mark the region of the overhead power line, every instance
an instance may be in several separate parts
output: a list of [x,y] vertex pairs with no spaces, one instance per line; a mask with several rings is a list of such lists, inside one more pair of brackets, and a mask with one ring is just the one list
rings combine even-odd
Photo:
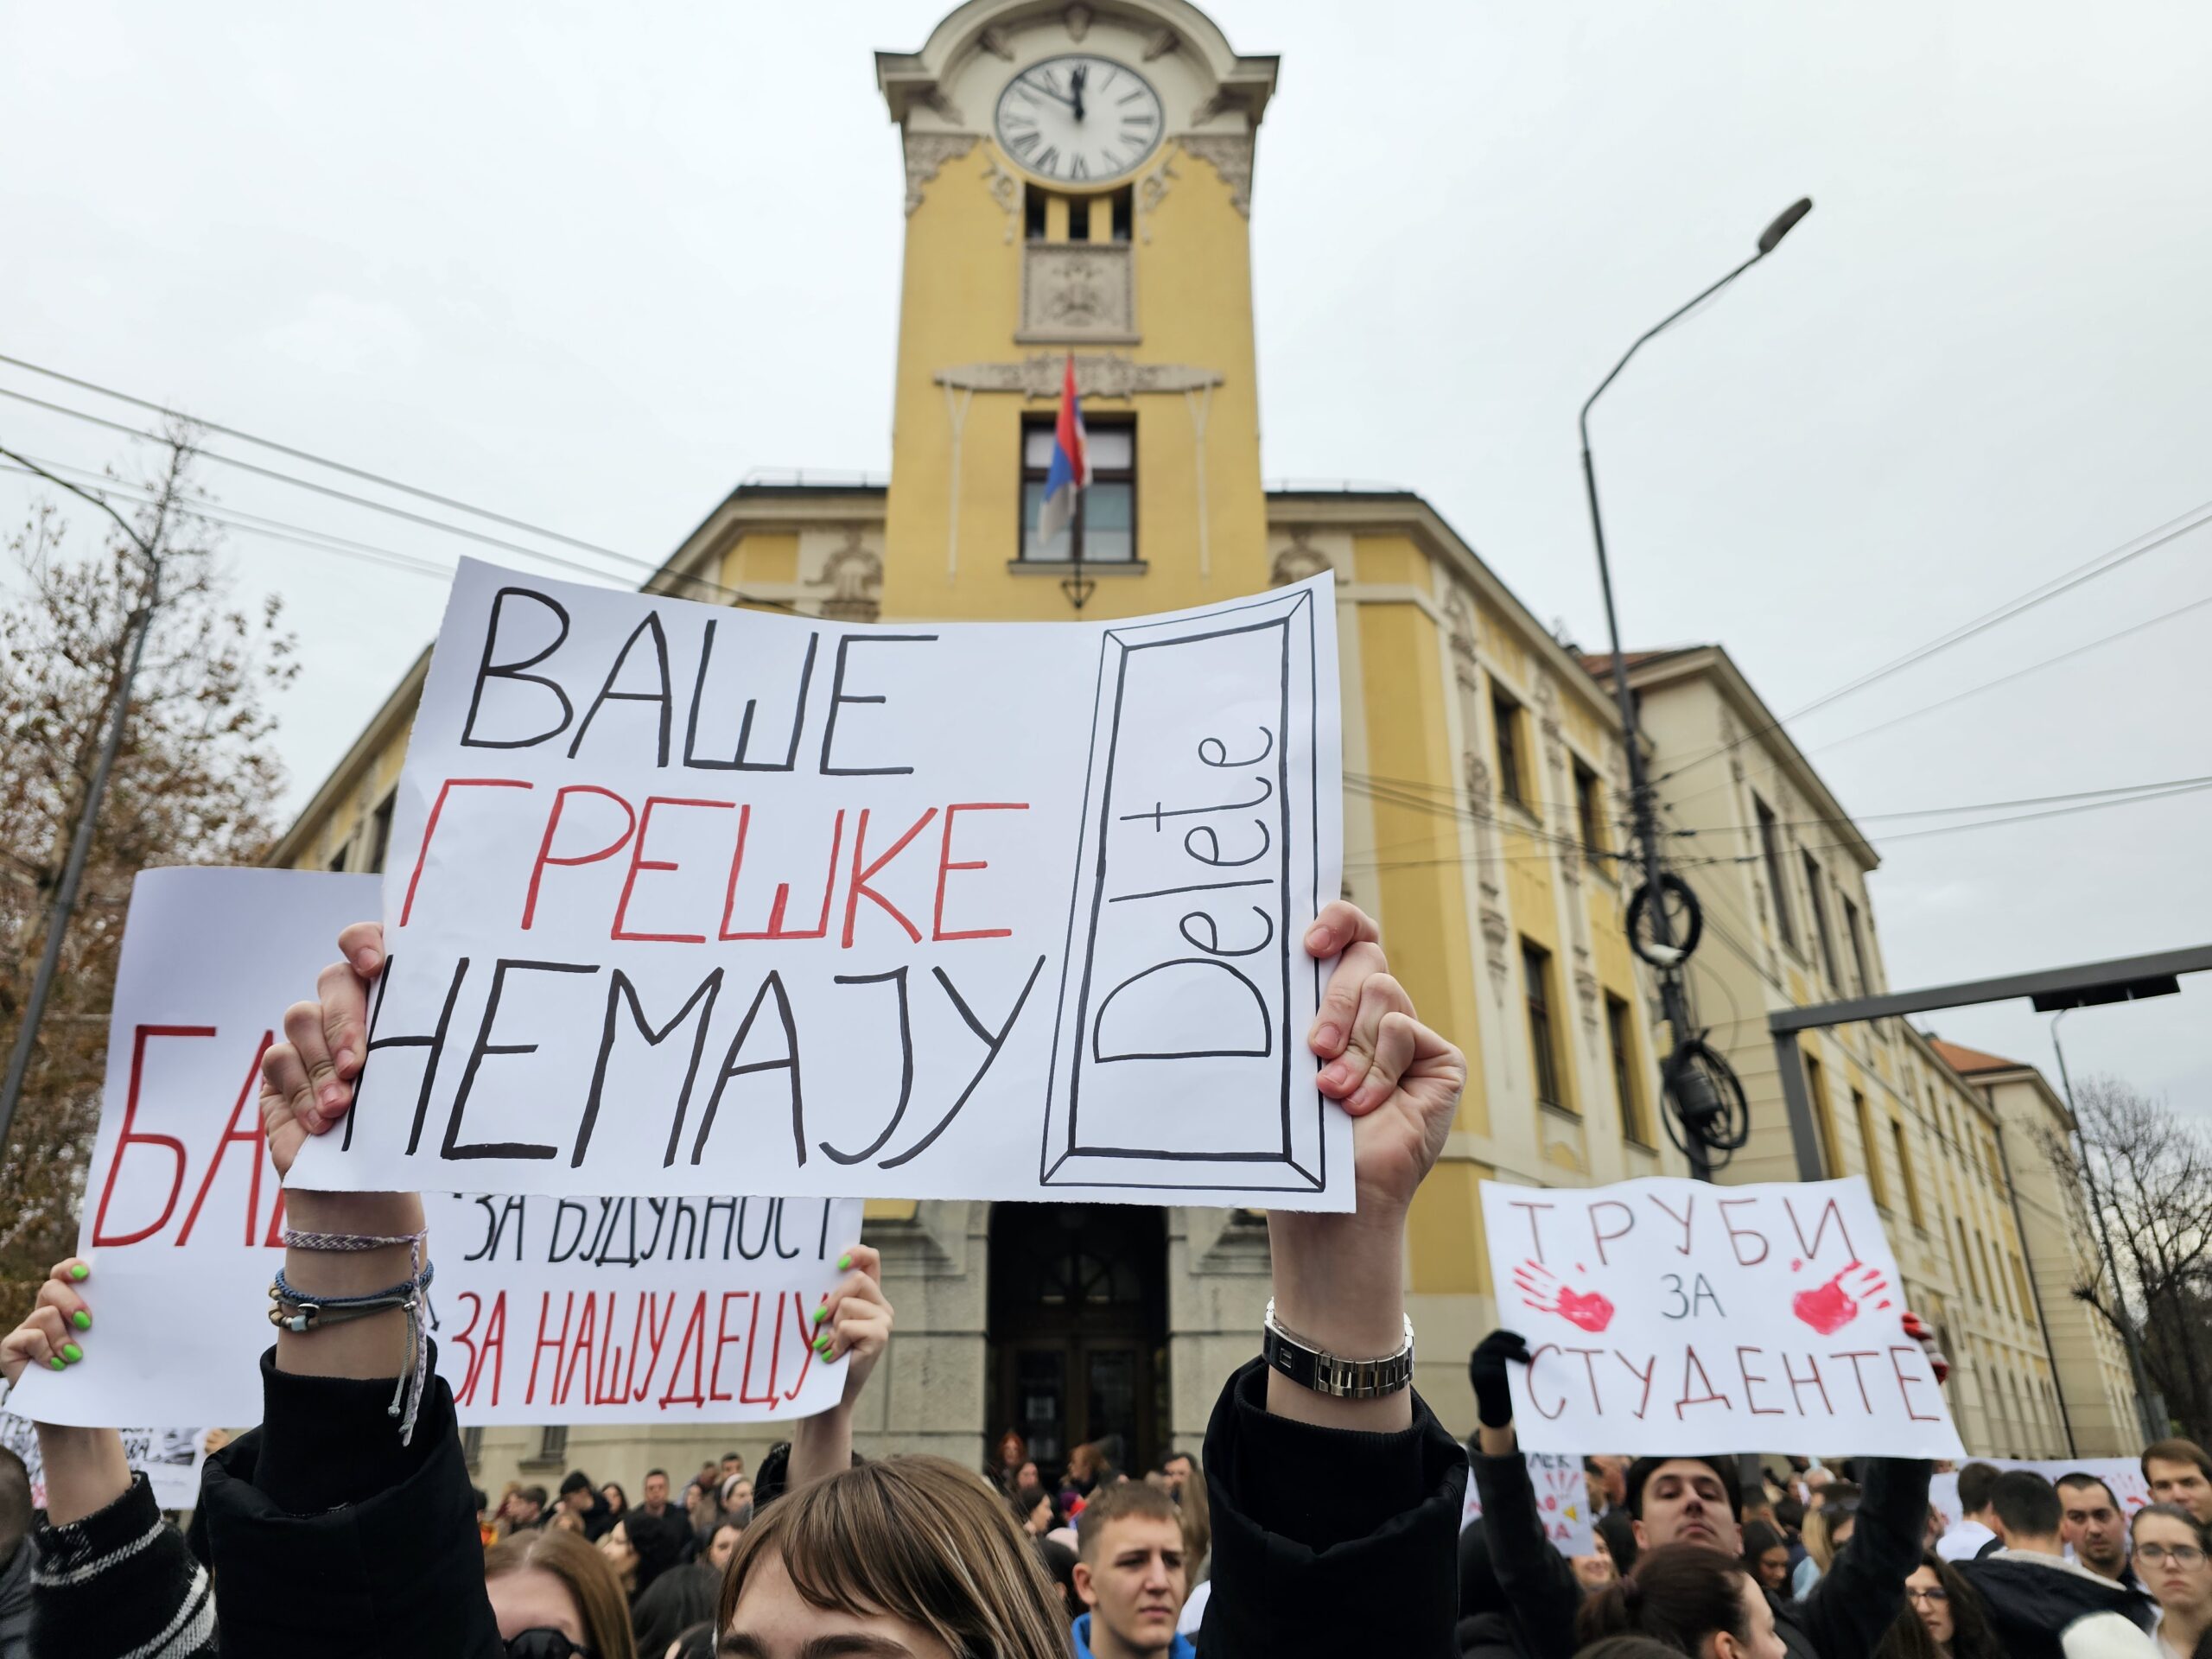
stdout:
[[[1836,817],[1774,821],[1773,828],[1789,828],[1849,826],[1863,823],[2043,805],[2212,785],[2211,774],[2042,796]],[[1739,824],[1713,830],[1686,829],[1670,832],[1679,837],[1748,834],[1751,827]]]
[[[600,580],[621,580],[613,572],[568,557],[261,465],[210,448],[196,451],[212,462]],[[361,477],[495,521],[514,524],[570,545],[580,546],[648,572],[685,582],[726,602],[775,605],[704,576],[672,570],[650,561],[552,532],[479,508],[299,451],[289,451],[346,474]],[[166,443],[164,435],[8,387],[0,387],[0,396],[141,441]],[[230,432],[229,429],[132,397],[130,401],[215,431]],[[0,354],[0,363],[19,361]]]
[[1652,781],[1662,783],[1729,753],[1794,721],[2015,619],[2085,583],[2108,574],[2212,521],[2212,502],[2207,502],[2024,593],[1783,715],[1673,767]]

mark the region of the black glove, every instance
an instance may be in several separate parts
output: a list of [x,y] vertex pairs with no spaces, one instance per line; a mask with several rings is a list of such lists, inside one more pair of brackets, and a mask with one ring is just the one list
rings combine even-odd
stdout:
[[1476,1398],[1478,1420],[1484,1427],[1503,1428],[1512,1422],[1513,1410],[1508,1381],[1508,1361],[1526,1364],[1532,1359],[1524,1338],[1518,1332],[1500,1329],[1487,1335],[1470,1354],[1469,1376]]

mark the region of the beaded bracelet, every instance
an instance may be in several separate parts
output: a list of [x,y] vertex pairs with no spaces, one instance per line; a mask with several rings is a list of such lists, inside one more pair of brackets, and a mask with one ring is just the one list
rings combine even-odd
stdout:
[[397,1308],[404,1313],[413,1365],[397,1378],[388,1415],[399,1419],[403,1446],[410,1444],[421,1402],[428,1383],[428,1292],[435,1276],[435,1266],[423,1262],[423,1244],[428,1230],[406,1236],[384,1236],[308,1232],[287,1229],[283,1240],[287,1248],[315,1251],[359,1252],[404,1244],[410,1246],[410,1278],[383,1290],[358,1295],[320,1296],[298,1293],[279,1268],[271,1284],[270,1319],[280,1327],[302,1335],[323,1326]]

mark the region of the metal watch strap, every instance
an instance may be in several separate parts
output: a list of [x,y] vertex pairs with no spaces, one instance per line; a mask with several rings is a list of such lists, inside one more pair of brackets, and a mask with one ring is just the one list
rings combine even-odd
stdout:
[[1405,1344],[1396,1354],[1379,1358],[1348,1359],[1325,1351],[1286,1329],[1276,1319],[1273,1300],[1269,1300],[1263,1319],[1263,1357],[1269,1369],[1306,1389],[1329,1397],[1355,1399],[1375,1398],[1400,1392],[1410,1385],[1413,1376],[1414,1339],[1410,1318],[1405,1319]]

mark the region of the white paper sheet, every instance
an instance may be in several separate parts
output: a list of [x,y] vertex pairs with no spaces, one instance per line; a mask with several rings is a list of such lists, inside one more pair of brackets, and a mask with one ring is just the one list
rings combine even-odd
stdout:
[[1501,1323],[1527,1338],[1535,1363],[1510,1368],[1516,1431],[1524,1450],[1642,1454],[1751,1450],[1957,1459],[1964,1452],[1923,1348],[1903,1331],[1903,1283],[1863,1177],[1830,1182],[1721,1186],[1660,1177],[1583,1190],[1482,1184],[1481,1196]]
[[[1594,1554],[1594,1518],[1589,1511],[1587,1491],[1580,1455],[1528,1452],[1523,1457],[1535,1496],[1536,1510],[1548,1541],[1566,1557]],[[1478,1484],[1470,1474],[1463,1503],[1462,1529],[1483,1516],[1483,1507]]]
[[[27,1371],[9,1408],[42,1421],[113,1426],[164,1421],[250,1426],[263,1414],[257,1357],[272,1339],[266,1288],[282,1258],[279,1184],[260,1135],[258,1061],[291,1002],[310,998],[343,925],[374,913],[377,879],[294,870],[168,868],[137,877],[118,968],[102,1117],[80,1224],[79,1250],[95,1267],[83,1290],[95,1316],[82,1361],[62,1372]],[[840,1277],[836,1261],[860,1236],[859,1201],[749,1198],[494,1198],[435,1192],[426,1195],[441,1364],[466,1423],[707,1421],[798,1417],[825,1408],[842,1393],[844,1365],[822,1363],[809,1350],[812,1311]]]
[[1303,931],[1341,884],[1340,760],[1332,588],[1328,577],[1199,611],[1116,623],[842,625],[552,582],[467,562],[454,582],[402,777],[384,903],[393,969],[377,1007],[374,1052],[348,1137],[311,1146],[296,1179],[326,1189],[454,1185],[552,1194],[726,1191],[891,1197],[1163,1201],[1350,1209],[1350,1122],[1319,1094],[1306,1036],[1325,969],[1304,955]]

